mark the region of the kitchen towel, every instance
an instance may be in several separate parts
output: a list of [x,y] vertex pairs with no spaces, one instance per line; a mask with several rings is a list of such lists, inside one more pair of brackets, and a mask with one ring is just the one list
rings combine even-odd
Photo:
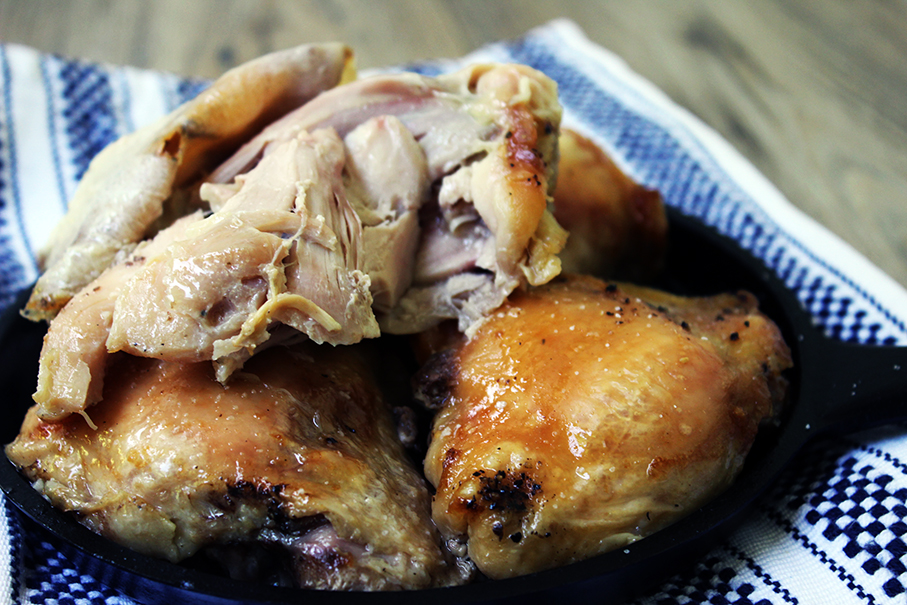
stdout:
[[[907,291],[818,224],[798,211],[726,141],[627,67],[618,57],[589,41],[575,23],[559,19],[516,39],[491,45],[462,58],[403,66],[430,75],[480,60],[528,63],[557,80],[566,124],[600,143],[631,176],[662,193],[667,204],[697,217],[740,242],[781,277],[826,332],[840,339],[868,344],[907,344]],[[659,585],[646,588],[632,603],[907,603],[907,425],[894,425],[845,436],[827,437],[807,447],[753,509],[739,529],[708,553]],[[163,115],[201,90],[208,83],[163,73],[50,56],[25,47],[0,44],[0,303],[4,307],[37,277],[36,254],[58,220],[92,157],[111,141]],[[22,517],[8,501],[0,509],[0,603],[133,603],[129,597],[109,589],[58,551],[56,539]]]

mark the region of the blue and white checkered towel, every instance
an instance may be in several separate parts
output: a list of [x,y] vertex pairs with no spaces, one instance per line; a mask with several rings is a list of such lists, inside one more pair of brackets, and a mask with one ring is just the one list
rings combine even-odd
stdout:
[[[558,20],[513,41],[496,44],[460,59],[414,66],[426,74],[453,69],[467,62],[495,60],[525,63],[545,72],[558,81],[566,124],[591,135],[635,178],[662,192],[668,203],[700,218],[741,242],[778,273],[828,332],[844,340],[866,343],[907,344],[907,292],[842,242],[799,212],[723,139],[634,73],[618,58],[588,41],[574,23]],[[893,426],[843,437],[827,438],[807,448],[728,540],[635,603],[907,603],[907,427]],[[206,83],[133,68],[105,66],[44,55],[24,47],[0,44],[0,302],[4,306],[37,276],[35,254],[62,213],[90,159],[107,143],[169,111],[198,92]],[[57,551],[52,538],[20,518],[8,503],[0,509],[0,603],[132,603],[77,569]]]

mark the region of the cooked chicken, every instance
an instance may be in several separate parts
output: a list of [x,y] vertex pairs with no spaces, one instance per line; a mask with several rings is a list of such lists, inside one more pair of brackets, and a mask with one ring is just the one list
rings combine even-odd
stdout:
[[16,441],[7,447],[7,454],[55,506],[75,513],[84,525],[139,552],[176,561],[210,548],[224,560],[236,549],[262,547],[282,552],[299,586],[356,590],[418,588],[462,582],[469,568],[444,554],[431,520],[427,487],[402,450],[391,415],[372,376],[372,364],[358,347],[321,347],[308,343],[291,348],[273,348],[251,360],[226,388],[214,380],[211,364],[177,364],[119,354],[111,358],[103,399],[91,412],[98,429],[94,430],[77,414],[58,422],[43,422],[32,408]]
[[202,220],[202,214],[197,212],[179,220],[154,240],[139,245],[126,260],[106,271],[76,295],[76,299],[65,306],[52,322],[45,336],[40,359],[37,389],[33,396],[37,412],[42,418],[50,420],[61,419],[73,413],[84,413],[85,408],[99,401],[103,393],[104,375],[109,355],[106,345],[118,297],[129,278],[137,273],[147,257],[155,257],[164,253],[170,244],[183,236],[190,226]]
[[445,537],[467,541],[469,556],[490,578],[511,577],[573,562],[630,543],[672,523],[724,489],[740,470],[760,423],[772,417],[783,397],[785,383],[780,373],[791,365],[790,355],[776,326],[757,310],[755,298],[745,293],[704,298],[684,298],[644,288],[604,283],[590,277],[569,277],[515,295],[476,329],[474,337],[432,357],[417,380],[420,397],[438,410],[425,463],[425,475],[436,488],[432,515]]
[[249,168],[274,146],[303,130],[332,127],[342,136],[374,116],[396,116],[414,136],[426,156],[428,177],[438,191],[438,198],[425,206],[422,215],[423,234],[416,255],[413,285],[389,313],[378,316],[383,331],[394,333],[415,333],[447,318],[457,318],[463,330],[501,303],[520,283],[542,284],[560,272],[558,254],[567,236],[547,210],[556,170],[558,130],[561,114],[554,83],[538,71],[520,65],[478,65],[434,78],[411,74],[394,74],[364,79],[330,91],[274,123],[240,149],[211,176],[213,182],[226,183]]
[[[36,397],[42,419],[57,419],[92,405],[102,387],[102,348],[171,361],[214,361],[222,383],[252,355],[272,345],[305,336],[319,343],[350,344],[381,332],[414,333],[447,318],[457,318],[463,331],[498,305],[519,285],[543,283],[559,272],[557,254],[566,236],[547,209],[553,175],[559,112],[554,84],[537,71],[518,66],[479,66],[435,79],[405,73],[366,79],[327,91],[263,130],[201,184],[198,195],[214,212],[175,234],[165,227],[124,267],[116,265],[96,279],[107,285],[96,295],[93,282],[69,303],[51,327],[41,362],[41,379]],[[74,322],[97,316],[88,339],[80,339]]]
[[667,219],[661,195],[656,191],[639,185],[621,171],[609,157],[592,141],[572,130],[562,129],[559,141],[560,158],[553,216],[571,234],[560,256],[564,272],[594,275],[611,279],[644,280],[655,275],[662,265],[667,245]]
[[149,230],[162,213],[164,204],[175,190],[189,185],[212,170],[240,144],[266,125],[325,90],[353,77],[351,50],[341,44],[306,45],[264,56],[227,72],[199,96],[159,121],[122,138],[105,149],[93,160],[69,205],[68,213],[55,229],[40,259],[44,270],[23,313],[32,320],[51,319],[70,298],[112,264],[117,256],[148,235]]
[[306,132],[274,149],[252,171],[240,177],[238,191],[216,212],[193,227],[187,236],[168,246],[161,256],[146,258],[144,266],[128,282],[119,293],[106,346],[110,350],[169,360],[195,361],[214,360],[225,370],[222,380],[271,335],[268,329],[273,322],[289,325],[318,343],[350,344],[380,335],[373,311],[368,279],[362,270],[361,227],[354,208],[344,194],[342,172],[345,161],[344,145],[332,130],[319,130],[310,135]]
[[333,131],[321,130],[311,135],[303,131],[297,138],[278,147],[247,174],[240,176],[239,186],[216,213],[204,218],[198,214],[182,219],[139,248],[127,262],[112,267],[80,293],[51,323],[42,353],[36,402],[42,419],[58,419],[98,402],[103,384],[103,362],[109,351],[124,351],[141,356],[188,362],[215,360],[221,382],[269,339],[271,323],[282,323],[318,342],[348,344],[380,334],[372,309],[368,279],[362,271],[361,238],[357,215],[343,193],[344,146]]
[[427,197],[429,184],[428,167],[425,155],[414,137],[400,120],[392,116],[381,116],[368,120],[349,133],[345,139],[347,154],[347,177],[345,184],[351,202],[362,225],[362,255],[363,271],[370,277],[375,312],[386,313],[396,305],[412,282],[413,264],[420,234],[418,212]]

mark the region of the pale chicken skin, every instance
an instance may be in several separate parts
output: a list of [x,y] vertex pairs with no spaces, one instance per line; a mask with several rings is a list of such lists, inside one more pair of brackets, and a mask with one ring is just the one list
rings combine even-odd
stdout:
[[254,169],[241,178],[241,184],[220,210],[203,220],[159,255],[148,259],[118,295],[107,345],[108,350],[175,361],[216,361],[221,382],[271,336],[269,330],[273,323],[287,324],[317,343],[348,344],[379,336],[366,274],[362,271],[360,222],[342,187],[342,172],[346,155],[342,142],[332,130],[318,130],[311,134],[304,132],[266,156]]
[[101,400],[103,393],[104,376],[110,354],[106,345],[109,335],[117,300],[124,286],[144,265],[146,259],[164,253],[169,245],[182,237],[191,226],[202,220],[202,214],[198,212],[178,220],[163,234],[151,241],[141,244],[127,259],[101,274],[77,295],[77,302],[66,305],[53,321],[44,337],[36,390],[33,397],[38,415],[47,420],[61,419],[73,413],[85,414],[85,408]]
[[228,559],[231,549],[255,546],[281,550],[297,586],[343,590],[412,589],[463,582],[470,568],[442,552],[439,537],[430,520],[428,488],[402,449],[391,414],[372,375],[370,362],[354,347],[318,347],[310,345],[272,349],[256,358],[225,387],[214,380],[211,364],[176,364],[119,354],[110,363],[103,401],[93,408],[94,430],[77,414],[59,422],[43,422],[32,408],[16,441],[7,447],[7,455],[55,506],[74,513],[83,524],[109,538],[142,553],[177,561],[208,548]]
[[[212,361],[218,380],[225,383],[250,357],[275,344],[307,338],[319,343],[348,345],[384,333],[414,333],[453,317],[463,332],[497,306],[518,286],[547,282],[561,270],[557,254],[567,237],[548,210],[554,178],[560,109],[554,83],[538,71],[518,65],[480,65],[436,78],[401,73],[355,81],[323,93],[260,131],[198,186],[198,199],[209,206],[211,213],[177,235],[165,227],[133,254],[129,269],[116,264],[105,270],[115,276],[116,285],[94,296],[95,281],[83,288],[52,323],[41,361],[41,380],[35,395],[43,419],[59,419],[70,413],[85,413],[102,387],[103,371],[92,373],[105,354],[119,351],[170,361]],[[72,336],[72,318],[97,315],[89,339],[58,337],[60,329]],[[74,359],[79,380],[72,383],[73,368],[54,360]],[[96,282],[115,281],[102,272]],[[455,259],[444,264],[430,261],[437,258]],[[186,118],[179,111],[171,120]]]
[[471,559],[490,578],[510,577],[567,564],[636,541],[687,514],[724,489],[739,471],[761,423],[771,418],[783,398],[785,381],[780,373],[791,365],[790,355],[776,326],[757,310],[754,297],[745,293],[686,299],[650,289],[605,283],[589,277],[563,277],[539,288],[517,293],[477,329],[473,337],[431,357],[416,381],[419,398],[438,409],[423,470],[437,491],[433,503],[433,519],[448,538],[465,542]]
[[240,144],[269,123],[330,88],[353,78],[352,51],[342,44],[306,45],[266,55],[228,71],[205,91],[160,120],[122,138],[105,148],[92,162],[68,206],[67,214],[54,230],[39,258],[43,271],[22,314],[33,320],[50,320],[79,291],[117,261],[117,256],[148,236],[175,192],[204,177]]

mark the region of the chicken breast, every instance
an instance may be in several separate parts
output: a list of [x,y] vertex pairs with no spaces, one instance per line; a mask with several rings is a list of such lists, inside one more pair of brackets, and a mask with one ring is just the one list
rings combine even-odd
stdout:
[[354,77],[351,50],[342,44],[308,45],[266,55],[227,72],[197,97],[161,120],[120,139],[101,152],[92,162],[69,205],[67,214],[54,230],[39,260],[44,269],[23,312],[26,317],[36,320],[50,319],[80,290],[114,263],[116,257],[146,237],[174,191],[200,179],[213,169],[239,145],[266,125],[325,90]]
[[243,578],[255,567],[256,553],[270,552],[272,561],[258,570],[267,575],[284,567],[295,585],[336,590],[414,589],[465,581],[470,568],[444,553],[430,519],[428,490],[399,443],[391,412],[371,372],[375,364],[357,347],[319,347],[310,343],[292,348],[274,348],[255,358],[225,388],[214,379],[211,365],[171,363],[119,354],[110,359],[103,399],[93,410],[94,430],[77,414],[58,422],[43,422],[32,408],[18,437],[5,452],[55,506],[76,514],[80,522],[103,535],[141,553],[176,561],[209,550]]
[[589,277],[566,277],[526,292],[519,292],[478,327],[473,337],[433,356],[417,378],[419,397],[437,410],[425,463],[425,475],[436,489],[432,517],[447,538],[467,542],[469,555],[481,571],[493,578],[512,577],[577,561],[640,539],[692,511],[728,486],[740,469],[761,423],[771,418],[783,399],[785,382],[781,374],[792,362],[777,327],[757,310],[755,298],[745,293],[688,299],[645,288],[605,283]]

